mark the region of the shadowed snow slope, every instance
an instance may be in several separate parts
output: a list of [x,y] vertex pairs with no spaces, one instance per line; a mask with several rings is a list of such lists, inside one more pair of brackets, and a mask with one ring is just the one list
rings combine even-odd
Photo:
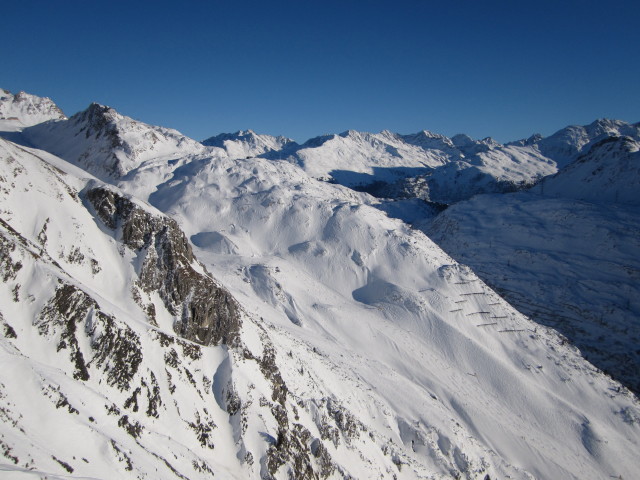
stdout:
[[576,199],[601,204],[612,204],[616,203],[640,205],[640,135],[635,138],[611,136],[601,140],[593,145],[584,153],[557,174],[546,179],[532,190],[550,196]]

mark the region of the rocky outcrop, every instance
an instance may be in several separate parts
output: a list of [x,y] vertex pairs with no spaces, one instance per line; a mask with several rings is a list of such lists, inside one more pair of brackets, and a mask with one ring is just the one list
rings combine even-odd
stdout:
[[[96,368],[105,375],[108,385],[117,387],[120,391],[129,389],[143,359],[140,342],[134,331],[125,324],[102,312],[96,301],[78,287],[63,282],[56,290],[55,295],[50,299],[34,322],[40,334],[57,340],[57,351],[70,350],[70,360],[74,366],[73,379],[87,381],[90,377],[90,366]],[[90,355],[91,360],[88,362],[80,346],[82,330],[89,337],[91,350]]]
[[92,103],[86,110],[78,113],[71,117],[70,121],[82,127],[81,131],[83,132],[86,138],[93,136],[100,138],[102,136],[108,139],[112,148],[123,147],[123,143],[119,136],[118,128],[115,121],[117,113],[112,108],[95,103]]
[[169,312],[177,318],[174,327],[175,332],[182,337],[204,345],[217,345],[221,343],[232,345],[238,342],[238,333],[241,324],[238,305],[232,295],[213,280],[195,258],[188,240],[175,221],[160,214],[154,214],[118,192],[103,186],[86,190],[86,197],[103,223],[116,233],[118,240],[137,253],[139,258],[138,285],[145,292],[157,291]]

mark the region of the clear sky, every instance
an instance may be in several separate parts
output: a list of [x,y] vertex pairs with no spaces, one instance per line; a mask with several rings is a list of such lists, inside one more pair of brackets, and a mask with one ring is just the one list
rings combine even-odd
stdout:
[[640,122],[640,2],[623,0],[611,2],[586,0],[526,1],[310,0],[284,1],[180,1],[21,0],[3,3],[0,9],[3,43],[0,66],[0,87],[50,97],[69,115],[86,108],[93,101],[114,107],[122,113],[148,123],[175,128],[198,140],[223,132],[247,129],[304,140],[314,136],[351,129],[375,132],[385,129],[409,134],[425,129],[448,135],[464,132],[476,138],[491,136],[502,142],[527,137],[536,131],[546,135],[569,124],[585,124],[602,117]]

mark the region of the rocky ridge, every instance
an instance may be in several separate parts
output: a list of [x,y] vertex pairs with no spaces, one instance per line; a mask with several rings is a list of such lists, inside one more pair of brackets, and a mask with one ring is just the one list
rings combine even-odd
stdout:
[[31,145],[50,152],[84,169],[93,175],[106,181],[114,181],[148,162],[161,158],[167,161],[185,156],[201,154],[205,152],[212,153],[218,149],[208,148],[174,130],[146,124],[120,114],[110,107],[94,103],[85,110],[74,115],[68,119],[36,125],[23,130],[22,135]]

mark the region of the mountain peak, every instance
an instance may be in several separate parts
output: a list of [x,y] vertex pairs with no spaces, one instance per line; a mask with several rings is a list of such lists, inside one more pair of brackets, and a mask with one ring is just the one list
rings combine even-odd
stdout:
[[[466,266],[458,262],[415,227],[387,215],[371,196],[354,190],[374,180],[407,194],[397,208],[414,210],[426,222],[437,213],[422,200],[456,202],[475,193],[509,191],[523,181],[554,171],[556,165],[533,148],[492,147],[492,139],[450,138],[426,131],[404,136],[350,131],[313,140],[301,147],[282,138],[245,131],[211,137],[230,154],[220,154],[172,130],[139,122],[97,103],[71,118],[26,128],[24,135],[40,151],[0,139],[0,261],[2,267],[0,327],[1,442],[5,460],[0,470],[59,478],[69,472],[79,478],[209,478],[322,478],[585,478],[632,477],[640,460],[640,413],[636,397],[584,360],[565,339],[525,317]],[[589,273],[563,277],[536,255],[554,236],[516,235],[518,252],[509,259],[535,265],[537,273],[596,292]],[[465,253],[480,246],[490,253],[487,268],[501,250],[493,247],[511,230],[492,217],[471,224],[472,237],[463,246]],[[634,148],[613,138],[593,146],[607,160]],[[638,290],[632,279],[624,290],[610,280],[615,267],[606,265],[606,281],[632,305]],[[532,194],[521,192],[515,195],[475,195],[468,204],[498,197],[502,203]],[[638,272],[635,261],[621,264],[619,279]],[[292,155],[283,162],[249,157],[262,149],[271,158]],[[465,229],[445,222],[441,229],[458,238]],[[538,288],[525,287],[537,298],[550,289],[546,281]],[[590,248],[608,251],[591,238],[584,229]],[[111,185],[89,178],[83,169],[101,177]],[[539,227],[518,212],[518,222]],[[581,295],[579,310],[588,309],[588,298]],[[585,162],[583,174],[595,171]]]
[[404,141],[412,145],[418,146],[422,148],[446,150],[454,148],[454,145],[451,139],[441,134],[435,133],[428,130],[423,130],[417,133],[400,136]]
[[271,152],[280,150],[286,146],[295,144],[294,140],[281,136],[275,136],[264,134],[259,134],[249,128],[248,130],[240,130],[234,133],[224,133],[205,139],[201,143],[206,146],[216,147],[224,149],[231,158],[241,158],[254,157]]
[[40,97],[21,91],[14,95],[9,91],[5,89],[0,89],[0,121],[4,130],[12,129],[17,130],[22,128],[51,120],[57,120],[66,119],[66,117],[60,108],[50,99],[46,97]]
[[93,102],[83,111],[77,113],[66,121],[34,126],[24,130],[24,134],[33,145],[52,152],[70,162],[80,166],[99,178],[107,180],[121,177],[148,160],[164,157],[186,156],[203,152],[205,147],[175,130],[146,124],[121,114],[111,107]]
[[565,166],[575,159],[578,155],[587,150],[592,144],[611,136],[626,136],[640,140],[640,127],[620,120],[614,120],[605,118],[601,118],[587,125],[572,125],[564,128],[556,132],[551,136],[544,138],[537,142],[538,148],[542,154],[555,160],[561,166]]

